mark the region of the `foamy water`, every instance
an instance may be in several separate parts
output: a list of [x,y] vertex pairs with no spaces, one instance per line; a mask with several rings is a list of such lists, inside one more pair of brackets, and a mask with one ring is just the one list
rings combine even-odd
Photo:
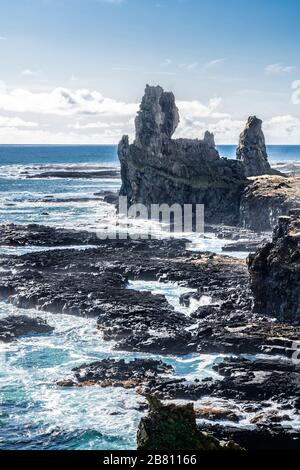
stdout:
[[[161,357],[157,355],[117,352],[113,342],[105,342],[96,327],[96,320],[20,309],[0,302],[0,318],[13,314],[39,315],[55,328],[53,333],[22,338],[10,344],[0,344],[0,449],[133,449],[136,445],[136,430],[143,411],[139,408],[143,399],[133,390],[92,387],[65,389],[57,386],[56,381],[71,376],[71,369],[81,364],[110,357],[129,360],[138,357],[162,359],[175,368],[175,376],[185,377],[189,380],[218,376],[212,368],[213,364],[222,361],[224,356],[191,354],[183,357]],[[95,193],[104,190],[119,190],[120,179],[28,179],[27,176],[51,170],[93,171],[100,168],[117,167],[116,148],[111,146],[83,147],[28,147],[0,146],[0,223],[37,223],[57,227],[104,231],[116,223],[116,212],[114,207],[99,200]],[[201,305],[208,305],[211,301],[209,294],[197,300],[193,299],[187,308],[180,304],[179,295],[194,291],[174,283],[131,281],[129,288],[165,295],[166,299],[176,310],[189,315]],[[190,239],[189,250],[222,253],[222,247],[231,241],[220,240],[213,234],[205,234],[205,237],[196,234],[183,234]],[[120,229],[133,234],[151,231],[158,238],[168,235],[160,224],[123,218]],[[34,246],[9,247],[0,247],[0,254],[20,255],[44,249]],[[209,403],[215,406],[236,407],[241,404],[207,397],[197,402],[195,406]],[[241,425],[250,426],[251,413],[241,416]],[[220,148],[222,155],[232,157],[234,148]],[[299,417],[292,416],[292,426],[300,428]],[[58,202],[42,201],[49,196],[62,200]],[[248,253],[227,253],[244,259]],[[82,198],[82,202],[70,202],[73,197]],[[282,154],[275,151],[278,163]]]

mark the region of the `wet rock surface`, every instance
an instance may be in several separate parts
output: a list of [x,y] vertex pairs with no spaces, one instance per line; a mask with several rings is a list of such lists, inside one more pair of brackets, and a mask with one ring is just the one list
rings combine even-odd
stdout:
[[163,374],[169,374],[174,371],[172,367],[166,364],[162,361],[157,361],[150,359],[137,359],[127,362],[124,360],[104,359],[106,360],[99,361],[89,364],[84,364],[81,366],[73,369],[75,381],[66,380],[58,382],[58,385],[62,386],[81,385],[100,385],[101,387],[118,386],[126,388],[133,388],[152,378],[157,377]]
[[137,435],[137,440],[138,450],[212,450],[235,449],[241,449],[233,442],[220,442],[216,439],[200,431],[197,426],[196,421],[196,417],[193,404],[181,405],[167,404],[169,405],[162,404],[159,400],[154,397],[148,396],[149,407],[150,406],[148,415],[141,420]]
[[290,428],[289,429],[285,429],[279,426],[278,428],[272,428],[268,427],[257,429],[254,432],[253,429],[241,428],[231,426],[223,426],[216,424],[201,424],[201,429],[218,439],[231,439],[243,448],[247,450],[299,450],[300,440],[300,433]]
[[[67,387],[93,385],[134,388],[143,396],[150,394],[165,400],[202,400],[206,397],[239,402],[239,409],[208,405],[198,406],[197,417],[201,420],[239,424],[247,409],[253,412],[252,434],[265,423],[274,436],[285,435],[285,443],[295,438],[287,429],[284,418],[287,412],[299,410],[299,371],[293,360],[296,353],[300,328],[254,312],[247,265],[244,261],[210,253],[197,253],[186,251],[186,243],[182,240],[99,240],[99,246],[81,251],[72,249],[45,251],[19,256],[1,256],[0,264],[0,298],[21,307],[96,318],[99,331],[105,340],[113,340],[115,349],[163,354],[251,354],[266,353],[270,358],[248,360],[240,358],[226,358],[213,369],[217,376],[201,380],[180,377],[164,363],[144,360],[129,362],[108,360],[83,365],[75,370],[73,378],[60,381],[59,385]],[[190,289],[181,299],[183,305],[208,295],[212,301],[207,305],[202,305],[189,315],[174,310],[164,296],[128,289],[128,280],[172,282]],[[26,240],[35,240],[34,244],[43,246],[48,229],[29,226],[26,230]],[[267,411],[271,401],[282,407],[279,417],[258,416]],[[15,226],[10,236],[12,245],[21,234]],[[63,239],[65,231],[57,230],[56,237]],[[24,235],[24,228],[19,230]]]
[[96,245],[100,243],[97,234],[86,231],[79,231],[68,229],[57,229],[52,227],[36,224],[23,225],[13,224],[2,224],[0,227],[0,245],[11,246],[24,246],[28,245],[37,246],[57,246],[80,245]]
[[240,359],[229,357],[222,362],[214,366],[214,370],[218,373],[219,378],[215,380],[209,379],[200,381],[196,379],[194,380],[186,380],[183,378],[168,378],[158,381],[155,380],[149,381],[139,390],[141,394],[153,394],[161,398],[170,399],[180,399],[197,400],[207,396],[225,399],[230,399],[239,400],[244,402],[261,403],[268,400],[278,401],[282,400],[289,404],[292,408],[299,409],[299,400],[297,400],[300,390],[300,371],[298,366],[292,361],[282,362],[282,359],[262,360],[257,359],[252,361],[245,359]]
[[255,310],[258,312],[264,312],[281,320],[300,323],[300,209],[296,210],[290,211],[290,216],[283,216],[279,218],[279,221],[273,235],[273,241],[269,243],[255,253],[250,255],[248,263],[251,280],[251,285],[255,300]]
[[12,315],[0,319],[0,342],[8,342],[16,340],[18,337],[27,335],[48,333],[53,331],[55,329],[48,325],[43,319],[39,318],[33,318],[23,315]]

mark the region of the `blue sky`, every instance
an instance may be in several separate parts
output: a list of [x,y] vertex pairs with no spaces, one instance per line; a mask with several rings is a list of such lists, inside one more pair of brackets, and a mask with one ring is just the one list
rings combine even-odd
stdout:
[[292,83],[297,89],[300,78],[299,43],[300,39],[300,2],[295,0],[208,0],[14,0],[0,2],[0,143],[117,143],[123,132],[132,135],[134,115],[146,84],[161,84],[165,89],[174,91],[181,114],[181,121],[177,136],[201,137],[206,127],[215,132],[217,143],[236,143],[240,131],[248,115],[256,114],[264,120],[266,137],[270,143],[300,143],[300,105],[297,99],[292,100]]

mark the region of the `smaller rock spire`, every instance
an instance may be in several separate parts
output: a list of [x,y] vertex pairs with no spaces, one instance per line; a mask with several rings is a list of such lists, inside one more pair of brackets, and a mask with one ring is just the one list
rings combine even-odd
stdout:
[[214,134],[210,132],[207,130],[204,135],[204,142],[211,148],[215,148],[215,143]]
[[245,168],[245,174],[247,177],[273,173],[270,165],[268,161],[268,157],[265,142],[265,138],[262,129],[262,121],[255,116],[249,116],[246,126],[243,132],[241,133],[237,150],[237,160],[243,161]]

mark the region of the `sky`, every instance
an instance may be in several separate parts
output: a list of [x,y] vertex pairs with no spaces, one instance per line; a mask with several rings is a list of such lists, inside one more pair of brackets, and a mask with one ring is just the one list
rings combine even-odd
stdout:
[[206,129],[214,132],[217,144],[236,144],[248,116],[254,114],[263,119],[267,144],[300,144],[300,59],[299,54],[300,32],[300,0],[168,0],[0,0],[0,144],[116,144],[124,133],[134,136],[134,118],[146,84],[162,86],[165,90],[174,92],[182,121],[173,137],[202,138]]

